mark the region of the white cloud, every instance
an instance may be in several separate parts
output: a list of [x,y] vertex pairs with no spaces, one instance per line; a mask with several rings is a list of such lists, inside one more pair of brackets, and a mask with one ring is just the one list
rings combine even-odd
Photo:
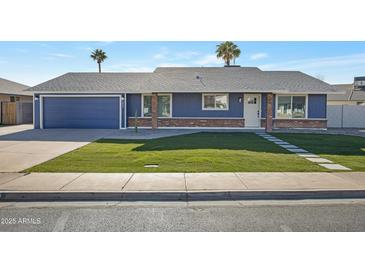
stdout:
[[202,66],[207,65],[213,65],[222,64],[223,62],[223,61],[217,58],[215,54],[209,54],[211,55],[206,55],[199,59],[194,62],[194,64]]
[[199,55],[199,52],[193,51],[183,51],[181,52],[177,52],[175,55],[174,59],[178,60],[183,59],[190,59],[194,57]]
[[28,50],[20,48],[16,49],[17,52],[22,53],[27,53],[28,51]]
[[94,50],[93,48],[89,47],[79,47],[78,49],[86,51],[90,51],[90,52]]
[[153,55],[153,59],[160,60],[160,59],[164,59],[166,57],[165,54],[160,53],[156,53],[158,54]]
[[66,58],[72,58],[73,56],[68,54],[58,53],[50,53],[52,54],[48,54],[53,57]]
[[162,47],[159,52],[153,55],[153,59],[160,60],[167,58],[167,56],[169,53],[169,51],[167,47]]
[[252,60],[257,60],[264,59],[268,57],[268,54],[266,53],[262,52],[260,53],[256,53],[251,55],[250,58]]
[[132,64],[124,63],[116,63],[118,64],[104,65],[103,67],[104,71],[119,72],[150,72],[154,70],[155,69],[151,67],[130,63]]
[[315,69],[319,69],[340,68],[345,66],[352,67],[350,66],[365,65],[365,53],[360,53],[358,54],[346,55],[340,56],[324,57],[318,58],[302,59],[294,60],[283,62],[268,64],[260,66],[262,69],[283,70],[296,70]]
[[178,63],[162,63],[157,66],[159,67],[184,67],[188,66],[186,64]]

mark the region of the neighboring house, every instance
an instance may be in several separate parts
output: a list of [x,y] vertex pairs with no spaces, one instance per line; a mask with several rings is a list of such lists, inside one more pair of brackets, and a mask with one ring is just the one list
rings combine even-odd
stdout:
[[8,80],[0,78],[0,124],[13,124],[28,123],[32,123],[33,117],[33,93],[29,91],[24,90],[30,87],[28,86]]
[[33,100],[33,96],[32,92],[26,91],[25,90],[30,87],[28,86],[8,80],[1,78],[0,79],[0,102],[6,102],[27,101],[31,101]]
[[338,92],[335,88],[324,82],[298,71],[263,71],[257,68],[234,66],[230,67],[203,67],[159,68],[150,73],[68,73],[27,90],[34,92],[35,116],[34,127],[40,128],[124,128],[137,126],[147,128],[264,128],[268,130],[274,128],[327,128],[326,108],[327,95]]
[[343,94],[334,94],[328,95],[328,105],[365,105],[365,77],[355,77],[354,83],[352,84],[345,84],[333,85],[336,89],[343,92]]
[[342,94],[332,94],[328,95],[327,118],[327,123],[328,127],[341,128],[365,128],[365,77],[355,77],[353,84],[333,85],[337,90],[342,91]]

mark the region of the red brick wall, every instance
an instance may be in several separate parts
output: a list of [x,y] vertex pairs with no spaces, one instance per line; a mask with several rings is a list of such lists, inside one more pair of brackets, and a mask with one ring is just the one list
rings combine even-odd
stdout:
[[274,119],[273,122],[273,127],[276,128],[326,128],[327,126],[327,121],[325,120],[315,120],[295,119]]
[[267,96],[266,113],[266,118],[267,116],[265,128],[267,132],[271,132],[272,130],[273,123],[272,122],[273,116],[272,118],[273,104],[273,95],[272,93],[268,93]]
[[[244,119],[203,119],[185,118],[181,119],[171,118],[158,118],[158,126],[161,127],[244,127]],[[140,127],[152,127],[152,118],[137,118],[137,125]],[[128,121],[128,127],[134,127],[135,123],[135,118],[129,116]]]
[[152,121],[152,128],[157,128],[158,126],[158,95],[155,93],[152,94],[151,103],[151,109]]
[[[137,118],[137,126],[140,127],[152,127],[152,118]],[[136,118],[133,117],[129,117],[128,120],[128,127],[134,127],[136,122]]]

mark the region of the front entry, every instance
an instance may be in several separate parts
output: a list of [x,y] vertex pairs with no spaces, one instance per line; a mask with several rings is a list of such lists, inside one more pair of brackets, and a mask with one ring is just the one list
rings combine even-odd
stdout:
[[244,94],[244,109],[245,127],[258,128],[260,127],[260,104],[261,95],[259,94]]

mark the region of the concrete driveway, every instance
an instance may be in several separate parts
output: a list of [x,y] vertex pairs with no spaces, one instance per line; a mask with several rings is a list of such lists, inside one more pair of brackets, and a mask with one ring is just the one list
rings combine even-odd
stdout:
[[18,172],[54,158],[68,152],[83,146],[93,141],[101,138],[107,135],[113,134],[115,130],[87,129],[58,129],[34,130],[32,125],[18,125],[16,126],[12,126],[0,127],[0,172]]

